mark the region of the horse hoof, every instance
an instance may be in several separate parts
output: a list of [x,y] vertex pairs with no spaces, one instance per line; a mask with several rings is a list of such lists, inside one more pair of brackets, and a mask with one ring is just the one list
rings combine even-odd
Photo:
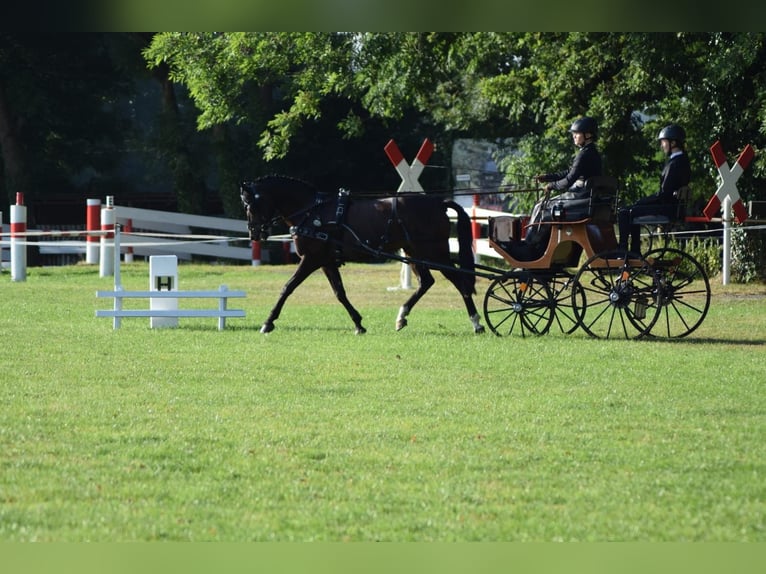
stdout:
[[396,323],[396,331],[399,331],[404,328],[408,324],[406,320],[404,319],[400,320],[399,319]]
[[366,333],[367,332],[365,328],[361,326],[360,326],[355,330],[355,334],[358,335],[362,335]]
[[261,333],[265,334],[270,332],[274,330],[274,325],[269,323],[264,323],[266,324],[263,324],[260,330]]
[[475,329],[475,334],[481,334],[485,333],[485,329],[483,325],[482,327],[481,325],[476,328]]

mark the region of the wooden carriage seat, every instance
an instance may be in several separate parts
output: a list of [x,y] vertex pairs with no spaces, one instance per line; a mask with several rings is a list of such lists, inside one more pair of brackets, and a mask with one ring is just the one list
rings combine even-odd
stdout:
[[518,219],[511,216],[503,216],[489,219],[490,243],[511,266],[538,269],[543,269],[559,266],[571,266],[576,264],[584,248],[588,257],[595,253],[616,248],[617,242],[614,229],[617,194],[617,180],[610,176],[590,177],[585,183],[590,192],[587,212],[581,213],[578,219],[570,220],[566,217],[558,221],[547,221],[539,224],[550,228],[551,232],[543,252],[531,252],[523,246],[519,240]]

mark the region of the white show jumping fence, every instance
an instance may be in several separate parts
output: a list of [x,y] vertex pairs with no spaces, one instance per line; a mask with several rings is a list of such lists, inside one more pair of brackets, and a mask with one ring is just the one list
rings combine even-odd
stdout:
[[[218,317],[218,330],[224,330],[226,318],[245,318],[245,311],[241,309],[227,309],[227,302],[228,298],[242,298],[246,296],[245,291],[230,291],[226,285],[221,285],[217,291],[126,291],[118,289],[111,291],[96,291],[97,298],[114,298],[114,308],[110,310],[96,310],[96,317],[113,317],[113,329],[121,327],[121,318],[136,317],[163,318],[198,317]],[[131,298],[172,299],[185,298],[202,298],[218,300],[218,309],[123,309],[123,300]]]
[[[150,326],[173,326],[178,323],[155,323],[154,319],[189,317],[218,317],[218,330],[224,330],[226,318],[245,318],[245,311],[241,309],[227,309],[228,298],[242,298],[246,296],[245,291],[230,291],[226,285],[221,285],[217,291],[191,291],[171,290],[178,284],[177,275],[177,258],[173,256],[172,270],[165,269],[158,272],[166,275],[150,275],[150,286],[157,286],[157,290],[141,291],[127,291],[122,288],[120,266],[120,226],[117,225],[114,232],[113,257],[114,291],[96,291],[96,298],[106,297],[115,299],[113,310],[96,310],[96,317],[113,317],[113,329],[121,327],[121,319],[131,317],[150,317]],[[218,299],[217,309],[177,309],[178,298],[191,298]],[[123,309],[123,299],[146,298],[151,300],[151,307],[165,307],[163,308],[139,309]],[[160,290],[162,281],[168,281],[168,291]],[[166,300],[171,305],[162,305],[162,300]],[[156,305],[159,299],[161,304]],[[150,269],[154,268],[150,263]]]

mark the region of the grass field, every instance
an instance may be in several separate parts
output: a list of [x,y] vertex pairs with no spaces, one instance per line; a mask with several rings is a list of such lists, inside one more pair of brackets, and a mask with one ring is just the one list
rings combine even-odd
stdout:
[[[723,285],[711,278],[714,293],[707,319],[690,338],[678,341],[602,341],[581,334],[515,338],[474,335],[456,291],[442,278],[411,314],[406,330],[394,332],[396,311],[408,294],[391,288],[399,283],[399,264],[343,267],[348,294],[364,317],[368,334],[355,337],[352,324],[320,274],[309,279],[288,302],[274,332],[263,336],[258,330],[293,267],[180,265],[181,289],[244,289],[249,297],[230,301],[230,307],[246,309],[246,319],[228,319],[226,331],[217,331],[215,319],[181,319],[178,329],[149,329],[149,319],[124,319],[121,328],[113,331],[111,319],[95,318],[95,310],[111,308],[111,300],[95,298],[95,290],[112,288],[112,278],[98,278],[98,267],[31,268],[26,283],[12,283],[7,271],[0,275],[1,378],[0,389],[0,541],[766,541],[766,287]],[[121,267],[126,289],[148,288],[148,264],[136,263]],[[476,301],[482,303],[486,281],[480,280]]]

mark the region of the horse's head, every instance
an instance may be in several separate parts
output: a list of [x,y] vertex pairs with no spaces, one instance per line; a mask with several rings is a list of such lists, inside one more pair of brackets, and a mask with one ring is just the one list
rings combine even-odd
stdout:
[[264,240],[269,236],[272,224],[275,217],[275,207],[269,195],[260,190],[257,182],[243,182],[240,187],[240,195],[242,203],[246,213],[248,229],[251,240]]

